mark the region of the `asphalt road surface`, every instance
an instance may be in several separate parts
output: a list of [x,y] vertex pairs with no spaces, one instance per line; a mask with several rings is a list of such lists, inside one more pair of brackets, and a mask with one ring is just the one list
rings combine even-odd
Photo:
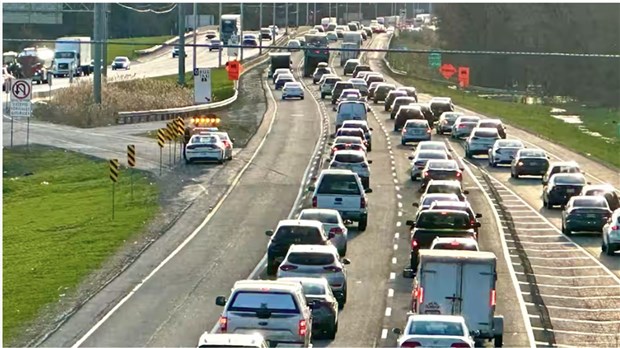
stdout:
[[[172,46],[160,50],[159,52],[144,57],[140,59],[143,62],[137,61],[131,62],[130,70],[113,70],[107,65],[109,81],[146,77],[152,77],[170,75],[174,74],[178,72],[178,58],[172,58]],[[197,66],[201,68],[218,67],[219,54],[217,50],[209,52],[208,47],[197,47]],[[190,45],[185,47],[186,52],[185,65],[186,72],[192,71],[193,65],[193,49]],[[70,85],[68,77],[53,79],[52,90],[68,87]],[[243,58],[245,59],[259,55],[259,49],[244,49]],[[33,92],[39,92],[48,91],[50,87],[44,84],[33,86]],[[203,32],[197,35],[197,44],[206,44],[207,40]],[[227,49],[222,49],[222,65],[228,60]],[[86,77],[82,77],[74,79],[74,83],[80,80],[91,80],[93,75]],[[186,39],[186,44],[193,44],[193,38],[191,37]],[[281,30],[276,39],[280,38],[285,31]],[[270,45],[271,41],[264,41],[264,45]]]

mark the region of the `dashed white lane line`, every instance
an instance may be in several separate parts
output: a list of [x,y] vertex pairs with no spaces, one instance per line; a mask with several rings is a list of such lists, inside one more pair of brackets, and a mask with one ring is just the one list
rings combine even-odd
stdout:
[[385,310],[385,316],[387,317],[391,316],[392,311],[391,307],[387,307]]
[[399,239],[399,233],[397,233],[399,232],[395,233],[394,237],[395,239]]
[[397,259],[398,258],[394,257],[392,259],[392,264],[397,264]]
[[396,274],[394,272],[390,272],[390,280],[394,280],[396,278]]
[[403,222],[399,221],[397,222],[396,223],[396,227],[399,227],[403,224],[401,223]]
[[388,331],[388,329],[384,328],[383,330],[382,328],[381,339],[385,339],[383,340],[387,339]]
[[398,182],[398,180],[397,179],[393,179],[394,183],[397,184]]
[[390,298],[394,296],[394,291],[391,287],[389,290],[388,288],[388,298]]
[[398,200],[402,200],[403,197],[401,196],[403,195],[397,194],[396,195]]
[[398,244],[394,244],[393,248],[395,251],[398,250]]
[[398,191],[400,191],[400,187],[399,186],[395,186],[395,190]]
[[402,211],[399,211],[398,214],[399,217],[402,217],[403,214]]

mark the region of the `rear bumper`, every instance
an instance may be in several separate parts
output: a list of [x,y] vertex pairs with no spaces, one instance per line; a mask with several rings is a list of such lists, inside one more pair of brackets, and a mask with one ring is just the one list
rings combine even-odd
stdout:
[[[366,219],[368,214],[366,209],[362,210],[356,211],[344,211],[338,210],[342,218],[346,220],[351,220],[357,222],[361,220]],[[334,209],[333,207],[330,209]]]
[[422,135],[415,135],[407,134],[401,135],[401,142],[420,141],[424,141],[431,140],[431,134],[426,133]]
[[493,156],[494,163],[511,163],[514,157],[514,155],[503,154],[499,154],[495,153]]
[[488,154],[488,150],[493,146],[491,145],[486,145],[472,144],[468,144],[467,149],[470,153],[471,154]]
[[606,222],[601,219],[598,221],[584,221],[566,220],[565,225],[568,230],[579,231],[602,232],[603,227]]
[[201,160],[206,161],[213,160],[217,161],[225,159],[224,158],[224,151],[220,151],[219,153],[198,153],[186,152],[186,156],[187,160]]
[[547,170],[547,168],[534,166],[529,166],[526,165],[522,166],[515,166],[514,169],[515,173],[519,175],[541,175],[541,176],[545,174]]
[[262,335],[266,341],[281,343],[301,344],[305,344],[305,337],[300,337],[299,335],[293,334],[287,331],[266,330],[261,327],[251,328],[246,328],[234,330],[228,329],[228,333],[243,334],[253,334],[258,333]]

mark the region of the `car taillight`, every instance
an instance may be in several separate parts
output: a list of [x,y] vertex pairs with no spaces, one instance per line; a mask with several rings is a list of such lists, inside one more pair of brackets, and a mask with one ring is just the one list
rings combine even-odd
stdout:
[[454,348],[470,348],[470,345],[466,343],[460,342],[458,343],[454,343],[449,347]]
[[229,147],[229,142],[225,140],[224,139],[223,143],[225,147]]
[[361,197],[360,204],[360,208],[366,208],[366,199],[365,197]]
[[457,172],[456,175],[457,178],[459,178],[463,175],[462,174],[461,172]]
[[420,343],[416,341],[406,341],[401,344],[401,347],[404,348],[420,347],[422,346],[421,343]]
[[[343,270],[339,267],[335,266],[327,266],[323,268],[325,269],[323,270],[329,271],[335,273],[341,272]],[[333,284],[334,286],[337,284]]]
[[329,232],[336,234],[342,234],[343,232],[343,230],[342,229],[338,227],[333,227],[335,228],[331,228]]
[[318,200],[316,196],[315,195],[312,199],[312,207],[316,208],[318,204]]
[[415,291],[415,296],[417,300],[420,304],[424,302],[424,291],[423,287],[417,287]]
[[490,306],[492,307],[496,305],[496,290],[494,289],[491,290],[490,299]]
[[221,316],[219,320],[219,322],[220,332],[225,333],[227,332],[227,326],[228,322],[227,317]]
[[[473,226],[475,223],[476,222],[475,219],[471,219],[470,222],[471,225]],[[452,243],[457,243],[456,246],[457,244],[458,246],[458,242],[454,242]]]
[[307,323],[305,319],[300,319],[298,325],[298,332],[299,336],[306,336],[307,332]]
[[416,239],[412,239],[411,244],[411,248],[413,249],[417,249],[419,245]]
[[427,129],[427,132],[426,133],[430,134],[431,133],[431,129]]
[[297,266],[291,265],[284,265],[280,266],[280,268],[282,271],[288,271],[293,270],[298,268]]
[[612,225],[611,230],[617,231],[618,230],[620,230],[620,227],[616,225],[617,226],[613,226]]
[[429,173],[428,172],[424,172],[423,176],[424,174],[424,177],[428,177],[429,175]]
[[462,124],[459,124],[458,128],[465,128],[466,126]]

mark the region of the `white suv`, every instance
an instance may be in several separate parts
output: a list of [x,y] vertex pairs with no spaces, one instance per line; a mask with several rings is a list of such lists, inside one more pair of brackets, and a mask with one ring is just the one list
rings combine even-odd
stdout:
[[262,280],[242,280],[235,283],[229,299],[223,296],[218,296],[215,301],[218,306],[225,307],[219,319],[219,331],[223,333],[235,333],[244,334],[257,333],[262,335],[267,340],[274,343],[300,344],[304,347],[309,347],[311,342],[312,314],[306,301],[301,283],[297,283]]
[[488,154],[489,149],[491,149],[497,140],[501,139],[497,129],[489,128],[474,128],[471,134],[467,139],[465,145],[465,154],[466,158],[473,158],[474,155]]

